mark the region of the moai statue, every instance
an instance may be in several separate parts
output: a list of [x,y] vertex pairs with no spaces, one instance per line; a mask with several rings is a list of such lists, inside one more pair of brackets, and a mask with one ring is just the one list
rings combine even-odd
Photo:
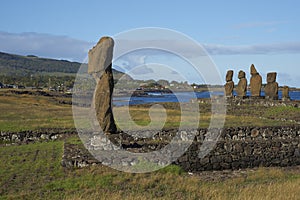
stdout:
[[111,104],[114,85],[113,75],[112,70],[112,62],[114,42],[112,38],[108,37],[102,37],[99,41],[96,46],[91,49],[88,54],[89,58],[88,65],[88,73],[92,75],[96,79],[97,85],[94,93],[93,102],[92,108],[95,109],[96,115],[101,128],[106,134],[115,133],[117,130],[114,119],[112,110],[112,106]]
[[233,96],[234,82],[232,80],[234,71],[233,73],[233,70],[228,70],[226,76],[225,92],[225,96],[227,97],[231,97]]
[[237,95],[238,97],[242,97],[242,98],[246,97],[247,87],[247,81],[245,72],[241,70],[240,72],[239,70],[238,78],[240,79],[238,85],[236,89]]
[[285,101],[289,101],[290,100],[289,91],[289,87],[288,86],[284,86],[282,89],[282,100]]
[[261,90],[262,86],[262,78],[257,71],[254,65],[252,64],[250,68],[251,77],[250,82],[250,86],[251,96],[254,97],[259,97],[260,95]]
[[278,98],[278,82],[277,84],[276,79],[277,74],[276,72],[272,72],[267,74],[267,83],[265,87],[265,97],[268,99],[272,99],[277,100]]

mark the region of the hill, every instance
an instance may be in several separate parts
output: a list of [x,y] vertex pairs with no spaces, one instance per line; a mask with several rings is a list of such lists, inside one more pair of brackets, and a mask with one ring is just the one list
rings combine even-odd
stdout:
[[[19,74],[27,73],[46,72],[51,72],[72,73],[76,73],[80,67],[81,63],[76,62],[72,62],[65,60],[59,60],[44,58],[40,58],[32,55],[26,56],[17,55],[0,52],[0,60],[1,74],[8,72],[8,74],[16,73]],[[7,69],[3,71],[2,70],[2,69]]]
[[[43,87],[49,85],[50,79],[57,84],[61,84],[65,82],[70,82],[67,84],[71,86],[76,74],[82,63],[76,62],[72,62],[65,60],[60,60],[45,58],[40,58],[36,56],[32,55],[25,56],[6,53],[0,51],[0,82],[7,84],[11,84],[31,86],[36,86]],[[125,74],[117,70],[113,69],[115,79],[118,79]],[[87,64],[83,64],[87,68]],[[131,79],[129,76],[127,78]]]
[[[72,62],[65,60],[60,60],[45,58],[40,58],[36,56],[32,55],[24,56],[0,52],[0,67],[1,71],[0,74],[5,74],[7,75],[12,74],[17,75],[15,74],[34,73],[40,72],[49,73],[53,72],[66,73],[77,73],[78,70],[82,64],[83,63],[76,62]],[[119,74],[117,73],[125,74],[121,72],[114,69],[113,68],[114,73]]]

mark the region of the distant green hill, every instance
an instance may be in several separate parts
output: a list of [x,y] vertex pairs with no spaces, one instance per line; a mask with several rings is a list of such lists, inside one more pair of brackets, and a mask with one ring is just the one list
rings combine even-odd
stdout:
[[41,58],[34,56],[30,55],[28,56],[24,56],[16,55],[0,52],[0,64],[1,72],[3,75],[2,69],[5,69],[4,72],[8,72],[8,74],[15,73],[19,74],[20,73],[26,73],[47,72],[51,72],[72,73],[76,73],[80,67],[81,63],[75,62],[71,62],[64,60],[57,60],[53,59]]
[[[40,58],[36,56],[32,55],[24,56],[0,52],[0,82],[7,84],[13,84],[31,86],[37,86],[44,87],[50,80],[60,82],[56,84],[60,84],[67,80],[70,86],[73,81],[78,70],[82,64],[78,62],[72,62],[65,60],[60,60],[45,58]],[[122,76],[124,76],[124,73],[113,69],[114,77],[115,79],[119,79]],[[126,75],[127,79],[131,79],[130,77]],[[85,64],[86,68],[87,70],[87,65]]]
[[[45,58],[40,58],[36,56],[32,55],[24,56],[11,54],[0,52],[0,74],[4,75],[8,75],[12,74],[13,75],[20,74],[29,73],[33,74],[38,72],[49,73],[77,73],[78,70],[82,64],[83,63],[76,62],[72,62],[65,60],[60,60]],[[113,69],[113,72],[117,74],[119,73],[124,74],[124,73],[118,71]]]

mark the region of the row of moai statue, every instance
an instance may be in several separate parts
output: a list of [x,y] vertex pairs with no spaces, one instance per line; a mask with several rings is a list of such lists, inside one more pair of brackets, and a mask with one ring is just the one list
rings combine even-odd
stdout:
[[[261,76],[257,71],[254,65],[252,64],[250,68],[251,77],[250,82],[250,87],[251,97],[256,98],[261,98],[262,81],[262,77]],[[266,99],[272,99],[277,100],[278,98],[278,91],[279,87],[277,82],[276,81],[277,74],[276,72],[272,72],[267,74],[267,83],[264,88],[265,96]],[[246,96],[247,88],[247,83],[246,74],[245,72],[241,70],[238,75],[239,81],[239,82],[236,88],[237,97],[241,98],[245,98],[247,95]],[[226,75],[225,94],[227,98],[233,97],[234,83],[232,79],[234,74],[233,70],[229,70]],[[285,85],[282,89],[282,100],[289,100],[289,87]]]

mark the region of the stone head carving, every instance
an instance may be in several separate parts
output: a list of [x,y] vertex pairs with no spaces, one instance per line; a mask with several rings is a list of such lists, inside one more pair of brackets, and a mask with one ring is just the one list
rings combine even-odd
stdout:
[[234,82],[232,80],[234,71],[233,73],[233,70],[228,70],[226,76],[225,92],[225,96],[227,97],[231,97],[233,96]]
[[267,83],[265,87],[265,97],[269,99],[278,99],[278,83],[276,81],[276,77],[277,73],[276,72],[272,72],[267,74]]
[[241,70],[240,69],[238,76],[239,79],[245,78],[246,76],[245,72]]
[[226,76],[226,82],[232,81],[233,75],[234,71],[233,73],[233,70],[228,70]]
[[272,73],[268,73],[267,76],[267,83],[271,83],[276,82],[276,78],[277,74],[276,72],[270,72]]
[[261,92],[262,84],[262,78],[257,71],[254,65],[252,64],[250,68],[251,77],[250,82],[250,86],[251,96],[254,97],[259,97]]
[[246,96],[247,88],[247,81],[245,72],[241,70],[240,72],[239,70],[238,78],[240,79],[236,89],[237,95],[239,97],[244,97]]
[[258,73],[253,63],[250,68],[250,71],[251,75],[255,75],[258,74]]

